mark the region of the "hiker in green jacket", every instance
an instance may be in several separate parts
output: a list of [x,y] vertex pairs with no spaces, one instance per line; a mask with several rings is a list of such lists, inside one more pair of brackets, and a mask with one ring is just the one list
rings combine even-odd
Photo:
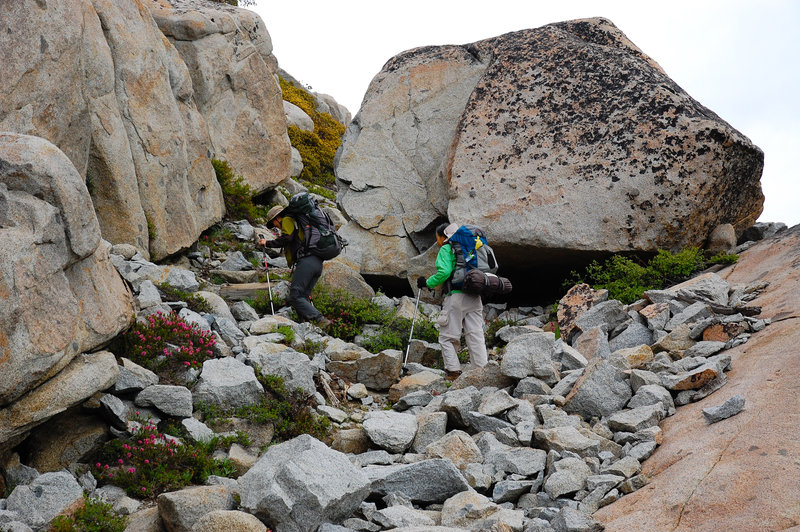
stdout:
[[458,224],[444,224],[436,227],[436,241],[440,248],[435,263],[437,272],[429,278],[421,277],[416,281],[419,288],[434,288],[443,284],[446,295],[438,322],[439,326],[439,342],[441,346],[447,380],[453,380],[461,374],[461,365],[457,356],[460,345],[461,334],[463,329],[470,358],[469,368],[481,368],[487,364],[487,355],[484,334],[483,304],[479,295],[465,293],[459,290],[452,290],[448,284],[455,271],[457,262],[455,254],[448,241],[458,228]]

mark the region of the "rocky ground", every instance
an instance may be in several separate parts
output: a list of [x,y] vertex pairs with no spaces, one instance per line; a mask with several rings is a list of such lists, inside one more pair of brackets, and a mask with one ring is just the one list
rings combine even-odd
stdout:
[[[124,245],[111,248],[112,262],[136,295],[138,320],[173,310],[217,339],[213,358],[183,374],[184,384],[160,384],[158,376],[127,359],[120,360],[118,379],[99,399],[98,413],[118,438],[138,429],[143,412],[156,421],[177,419],[191,439],[202,440],[214,435],[195,406],[201,401],[227,408],[251,403],[264,392],[255,372],[281,376],[288,387],[313,395],[318,415],[329,418],[334,428],[329,446],[308,435],[264,448],[272,433],[248,446],[233,445],[225,455],[241,474],[237,480],[211,476],[208,484],[160,495],[153,504],[132,499],[111,484],[98,487],[96,477],[73,464],[68,470],[43,472],[19,462],[6,465],[8,483],[17,487],[0,504],[0,525],[6,530],[42,529],[58,513],[72,507],[85,491],[113,503],[118,512],[130,515],[129,530],[216,530],[220,522],[239,530],[406,530],[473,530],[566,531],[615,529],[655,529],[623,508],[635,506],[651,490],[683,493],[684,482],[651,480],[676,452],[667,433],[679,429],[671,420],[689,409],[694,430],[722,421],[763,400],[751,386],[726,386],[735,367],[733,353],[742,351],[754,335],[760,342],[775,335],[763,331],[771,321],[788,319],[780,313],[764,318],[754,299],[787,304],[775,296],[769,281],[750,274],[749,260],[722,272],[707,272],[671,289],[647,292],[644,299],[627,306],[583,284],[572,288],[559,304],[560,338],[543,330],[548,320],[541,308],[486,307],[487,316],[514,321],[497,332],[504,345],[492,351],[488,367],[466,371],[451,385],[434,366],[441,353],[438,345],[414,340],[404,365],[405,353],[393,349],[372,354],[360,345],[329,337],[316,327],[290,320],[287,308],[261,316],[244,301],[227,301],[212,291],[199,290],[198,272],[253,271],[254,265],[236,252],[218,256],[200,246],[182,266],[155,265]],[[211,304],[211,312],[193,312],[182,302],[165,303],[156,285],[165,281],[183,291],[201,295]],[[377,295],[373,300],[407,314],[413,311],[412,301]],[[230,228],[244,240],[252,239],[253,228],[241,223]],[[309,341],[320,347],[311,357],[295,349]],[[422,311],[434,318],[440,308],[424,303]],[[717,400],[713,394],[721,389],[737,391]],[[53,453],[54,442],[39,449],[39,454]],[[660,446],[671,449],[646,462]],[[273,285],[278,294],[287,287],[284,280]],[[721,439],[728,429],[706,431]],[[291,341],[276,329],[291,328]],[[794,244],[784,245],[796,256],[796,229]],[[695,405],[704,398],[702,416]],[[276,269],[281,259],[268,259]]]

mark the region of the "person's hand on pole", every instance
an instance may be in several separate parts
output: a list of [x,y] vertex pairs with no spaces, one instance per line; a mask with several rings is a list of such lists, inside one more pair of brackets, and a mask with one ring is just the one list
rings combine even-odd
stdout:
[[426,279],[426,277],[422,276],[424,277],[419,277],[417,280],[417,286],[419,289],[426,288],[427,288]]

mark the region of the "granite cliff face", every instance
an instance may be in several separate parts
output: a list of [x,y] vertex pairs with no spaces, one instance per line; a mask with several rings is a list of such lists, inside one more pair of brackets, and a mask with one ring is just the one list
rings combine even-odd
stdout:
[[745,137],[685,92],[605,18],[565,22],[513,33],[459,47],[429,47],[408,51],[390,60],[372,82],[361,109],[348,129],[336,169],[340,185],[340,204],[353,221],[347,230],[356,246],[385,249],[392,260],[362,260],[362,273],[404,276],[409,258],[424,251],[434,224],[444,218],[484,226],[505,264],[555,262],[578,253],[641,251],[702,245],[713,228],[729,222],[740,232],[751,225],[762,211],[763,197],[759,184],[764,154]]
[[[110,262],[108,248],[101,244],[99,223],[92,210],[85,207],[91,202],[81,178],[67,157],[52,144],[38,137],[0,133],[0,375],[0,443],[23,433],[35,424],[107,387],[117,368],[112,355],[100,372],[96,364],[81,359],[82,354],[96,349],[109,341],[128,326],[134,310],[132,296]],[[48,390],[40,385],[68,367],[58,384],[51,384]],[[29,407],[3,408],[16,401]],[[31,409],[31,402],[44,404],[47,408]],[[34,410],[49,413],[35,419]],[[79,391],[70,388],[66,381],[74,382]],[[94,355],[93,362],[107,359]],[[23,421],[10,418],[24,416]]]
[[270,39],[262,21],[253,13],[227,6],[188,1],[57,0],[46,2],[28,0],[1,4],[0,15],[7,30],[0,35],[0,51],[5,59],[4,75],[0,81],[0,130],[33,135],[49,140],[64,152],[87,183],[104,237],[114,243],[129,243],[158,260],[193,244],[201,232],[220,219],[225,209],[210,158],[225,159],[257,191],[269,188],[289,175],[290,147]]

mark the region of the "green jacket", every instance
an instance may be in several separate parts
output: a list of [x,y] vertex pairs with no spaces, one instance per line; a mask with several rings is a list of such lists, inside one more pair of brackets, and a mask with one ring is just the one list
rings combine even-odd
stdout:
[[[437,255],[435,263],[437,273],[427,279],[426,284],[429,288],[434,288],[443,284],[451,278],[456,266],[456,256],[452,249],[451,245],[446,243],[440,249]],[[461,290],[451,290],[451,293],[461,293]]]

